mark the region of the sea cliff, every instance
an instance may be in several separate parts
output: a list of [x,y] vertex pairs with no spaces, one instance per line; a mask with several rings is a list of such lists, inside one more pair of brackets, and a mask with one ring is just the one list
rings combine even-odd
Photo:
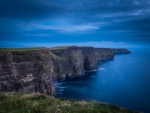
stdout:
[[53,95],[54,93],[54,88],[53,81],[56,80],[60,80],[64,78],[70,77],[71,78],[78,76],[88,71],[92,71],[93,70],[98,69],[98,63],[103,61],[112,60],[114,59],[114,55],[117,54],[126,54],[130,53],[130,51],[126,49],[117,49],[101,48],[85,47],[69,46],[71,47],[66,47],[46,48],[42,48],[20,49],[0,49],[0,91],[7,91],[28,92],[32,93],[33,92],[39,92],[44,94]]

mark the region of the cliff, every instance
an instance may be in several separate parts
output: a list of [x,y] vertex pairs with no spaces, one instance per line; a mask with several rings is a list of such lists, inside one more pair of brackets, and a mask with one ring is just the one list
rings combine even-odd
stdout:
[[54,94],[54,88],[53,81],[55,80],[59,80],[63,78],[70,77],[72,78],[78,76],[87,71],[98,69],[98,63],[101,61],[105,61],[114,59],[114,55],[117,54],[129,53],[131,52],[126,49],[113,49],[103,48],[83,47],[72,46],[70,47],[64,47],[50,48],[22,49],[1,49],[0,52],[0,91],[7,91],[28,92],[40,92],[45,94],[52,95]]
[[132,53],[128,50],[123,48],[124,49],[113,49],[111,50],[115,53],[113,54],[125,54]]
[[28,92],[39,92],[53,95],[54,91],[53,80],[51,75],[52,75],[53,64],[52,63],[52,57],[51,57],[49,49],[41,49],[39,50],[34,50],[20,51],[2,52],[0,55],[0,91],[9,91]]

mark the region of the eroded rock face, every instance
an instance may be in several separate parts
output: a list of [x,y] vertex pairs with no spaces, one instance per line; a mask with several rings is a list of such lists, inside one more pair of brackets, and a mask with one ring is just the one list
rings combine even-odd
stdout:
[[73,47],[62,48],[52,49],[44,48],[46,49],[33,50],[21,51],[1,52],[0,55],[0,91],[7,91],[28,92],[40,92],[45,94],[52,95],[54,94],[54,89],[53,80],[59,80],[63,78],[80,76],[84,72],[93,70],[98,69],[98,63],[101,61],[105,61],[114,59],[114,54],[116,54],[131,53],[126,49],[113,49],[101,48],[85,47],[81,47],[71,46]]
[[45,49],[46,50],[32,51],[20,51],[8,53],[1,53],[0,56],[0,91],[9,91],[28,92],[39,92],[51,95],[53,95],[54,91],[53,81],[52,76],[53,66],[50,54],[49,55],[49,50]]
[[51,50],[52,53],[60,57],[61,58],[59,62],[55,61],[57,62],[54,61],[54,79],[63,78],[67,77],[65,76],[73,77],[78,76],[87,71],[91,71],[97,69],[98,69],[98,63],[101,61],[105,61],[114,59],[114,52],[110,49],[102,48],[84,47],[78,47],[74,46],[67,49],[61,50],[62,49],[55,51],[57,50]]

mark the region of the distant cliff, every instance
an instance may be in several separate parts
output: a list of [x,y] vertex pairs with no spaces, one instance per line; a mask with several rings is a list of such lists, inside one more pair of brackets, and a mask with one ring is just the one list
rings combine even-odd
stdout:
[[117,54],[126,54],[131,52],[126,49],[112,49],[104,48],[82,47],[72,46],[70,47],[64,47],[50,48],[26,49],[0,49],[0,91],[8,91],[29,92],[40,92],[45,94],[52,95],[54,94],[54,88],[53,81],[55,80],[59,80],[63,78],[80,76],[84,72],[93,70],[98,69],[98,63],[101,61],[105,61],[114,59],[114,55]]

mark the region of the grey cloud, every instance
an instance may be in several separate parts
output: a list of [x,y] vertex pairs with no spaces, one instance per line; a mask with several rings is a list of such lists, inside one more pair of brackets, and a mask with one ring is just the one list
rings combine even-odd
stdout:
[[0,3],[0,16],[10,18],[29,19],[39,19],[46,18],[50,17],[55,18],[54,16],[58,17],[56,18],[62,18],[60,17],[72,19],[72,22],[75,18],[83,20],[81,19],[86,18],[85,20],[92,19],[90,18],[95,19],[95,16],[99,15],[102,17],[103,15],[117,13],[129,13],[135,11],[141,11],[149,8],[150,6],[149,0],[103,0],[93,0],[95,1],[87,0],[77,0],[73,1],[67,0],[28,0],[29,1],[23,0],[1,0]]
[[[61,20],[67,23],[70,28],[70,25],[73,29],[77,28],[77,26],[82,26],[80,27],[85,28],[85,24],[87,29],[91,29],[96,28],[94,30],[98,32],[104,31],[111,32],[116,32],[125,31],[125,32],[130,34],[131,33],[135,35],[135,36],[144,37],[150,37],[149,30],[150,32],[150,0],[0,0],[0,26],[1,24],[0,31],[2,36],[3,33],[3,37],[8,36],[6,32],[10,31],[13,35],[14,36],[18,34],[31,34],[31,36],[38,36],[38,28],[36,31],[32,30],[30,31],[26,29],[23,26],[21,29],[20,25],[24,25],[29,28],[31,27],[29,23],[35,24],[37,23],[42,25],[43,26],[42,22],[49,22],[52,20]],[[48,36],[55,31],[58,26],[53,25],[53,26],[50,25],[50,30],[39,28],[41,37],[43,35],[48,34]],[[64,28],[71,29],[67,27],[62,25],[61,27]],[[86,26],[91,26],[93,27],[88,27]]]
[[61,5],[53,4],[48,2],[44,0],[1,0],[0,3],[0,16],[3,17],[11,18],[24,19],[37,19],[53,16],[62,11],[62,9],[64,9]]

